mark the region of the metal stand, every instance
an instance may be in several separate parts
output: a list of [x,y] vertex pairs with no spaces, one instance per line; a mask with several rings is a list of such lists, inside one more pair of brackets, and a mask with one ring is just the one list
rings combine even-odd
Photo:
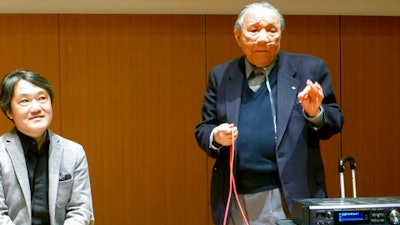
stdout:
[[348,156],[344,156],[339,162],[339,167],[340,179],[341,193],[341,197],[344,198],[345,198],[344,176],[345,165],[344,167],[345,162],[349,161],[352,174],[352,179],[353,193],[353,197],[355,198],[357,197],[356,188],[356,184],[355,171],[356,165],[355,161],[352,157]]

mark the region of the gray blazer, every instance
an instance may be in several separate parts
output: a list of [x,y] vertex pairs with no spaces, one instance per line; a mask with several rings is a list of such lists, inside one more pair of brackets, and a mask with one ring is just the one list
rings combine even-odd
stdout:
[[[66,139],[54,133],[49,130],[50,143],[49,152],[49,209],[51,225],[87,225],[93,223],[94,219],[93,214],[92,200],[90,183],[87,159],[83,147],[79,144]],[[0,225],[24,225],[31,224],[31,195],[28,175],[24,153],[20,140],[14,128],[11,132],[5,134],[0,137]],[[72,176],[64,176],[68,174]]]

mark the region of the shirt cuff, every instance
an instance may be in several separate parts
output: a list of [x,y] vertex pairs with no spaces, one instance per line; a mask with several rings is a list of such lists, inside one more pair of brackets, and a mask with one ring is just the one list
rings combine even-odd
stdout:
[[310,117],[306,114],[304,110],[303,109],[303,114],[306,120],[309,121],[310,125],[314,130],[318,130],[322,127],[324,123],[323,118],[324,110],[322,106],[320,106],[320,111],[318,115],[314,117]]
[[213,150],[215,150],[219,152],[219,151],[223,146],[223,145],[216,143],[213,139],[213,135],[216,128],[214,128],[211,133],[210,136],[209,148]]

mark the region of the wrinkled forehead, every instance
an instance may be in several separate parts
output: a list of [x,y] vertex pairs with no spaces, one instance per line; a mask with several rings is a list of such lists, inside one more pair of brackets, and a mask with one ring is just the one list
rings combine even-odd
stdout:
[[268,24],[272,24],[278,27],[280,27],[280,18],[279,16],[274,10],[266,8],[252,8],[254,9],[249,9],[249,11],[245,14],[243,22],[243,27],[250,26],[258,24],[262,24],[264,25]]

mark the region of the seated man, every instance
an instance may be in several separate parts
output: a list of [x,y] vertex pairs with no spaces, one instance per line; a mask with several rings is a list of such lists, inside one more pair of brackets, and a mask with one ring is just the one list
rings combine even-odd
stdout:
[[87,159],[83,147],[79,144],[64,138],[52,132],[49,128],[53,116],[52,107],[52,102],[54,95],[52,85],[42,76],[36,72],[18,70],[7,75],[2,79],[0,98],[0,106],[3,112],[15,125],[14,129],[0,137],[0,224],[15,225],[87,225],[94,222],[91,191]]

